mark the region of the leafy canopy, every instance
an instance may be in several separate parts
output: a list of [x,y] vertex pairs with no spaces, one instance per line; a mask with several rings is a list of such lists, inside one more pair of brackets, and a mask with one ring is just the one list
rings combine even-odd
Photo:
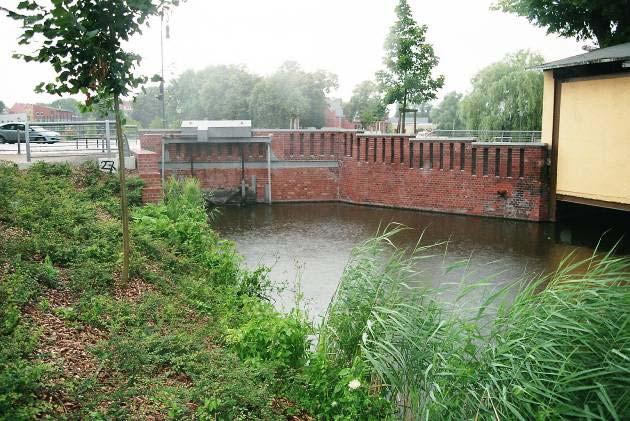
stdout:
[[56,0],[44,5],[34,0],[24,0],[19,3],[17,11],[7,11],[10,17],[23,23],[24,30],[19,39],[19,45],[36,45],[34,52],[15,55],[28,62],[32,61],[51,64],[57,75],[54,81],[37,85],[36,91],[59,95],[81,93],[86,95],[86,105],[91,105],[95,98],[108,99],[127,95],[133,89],[145,82],[146,78],[135,75],[134,70],[141,60],[140,56],[124,49],[122,44],[141,31],[149,17],[159,13],[169,6],[178,4],[179,0]]
[[[222,65],[210,66],[199,71],[187,70],[168,84],[165,91],[165,100],[171,126],[177,127],[180,121],[190,119],[251,119],[256,127],[287,128],[291,118],[299,118],[303,126],[321,127],[325,124],[326,94],[337,84],[335,75],[323,71],[307,72],[301,69],[297,63],[287,62],[270,76],[262,77],[249,71],[246,67],[239,65]],[[145,92],[136,97],[131,116],[145,127],[149,127],[155,118],[159,118],[161,105],[157,98],[157,87],[148,87]]]
[[540,130],[542,114],[543,80],[542,72],[532,69],[535,65],[543,64],[543,56],[524,50],[507,56],[501,61],[487,66],[472,78],[472,90],[462,101],[461,105],[462,117],[467,129],[482,130]]
[[351,120],[357,116],[364,128],[377,121],[385,119],[386,113],[386,106],[383,100],[383,96],[376,83],[368,80],[360,83],[354,88],[352,97],[349,102],[344,104],[344,115]]
[[435,55],[432,45],[426,42],[426,36],[427,26],[418,24],[413,18],[411,8],[406,0],[400,0],[396,10],[397,20],[390,30],[385,46],[386,52],[384,62],[387,70],[377,73],[377,77],[385,92],[384,100],[386,104],[399,103],[405,106],[409,103],[422,103],[435,98],[437,90],[443,86],[444,76],[433,77],[432,73],[439,60]]
[[630,42],[630,3],[626,0],[498,0],[493,8],[525,17],[531,22],[540,27],[547,27],[549,33],[556,33],[565,37],[576,37],[579,41],[596,40],[600,48],[622,43]]
[[299,118],[302,127],[322,127],[325,123],[326,95],[332,89],[337,87],[337,76],[326,71],[304,72],[297,63],[289,61],[283,64],[278,71],[258,83],[252,91],[250,107],[250,113],[255,127],[278,128],[287,127],[290,119]]
[[431,119],[437,129],[459,130],[464,128],[463,122],[461,118],[460,108],[460,104],[463,94],[454,91],[448,93],[439,104],[431,109]]

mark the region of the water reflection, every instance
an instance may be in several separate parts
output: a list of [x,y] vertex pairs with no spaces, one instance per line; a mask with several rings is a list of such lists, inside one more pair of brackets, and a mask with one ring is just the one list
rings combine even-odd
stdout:
[[[583,229],[579,225],[539,223],[421,212],[405,210],[367,207],[336,203],[318,203],[314,204],[278,204],[271,206],[236,207],[224,208],[215,225],[224,236],[235,241],[248,266],[264,264],[272,267],[272,280],[292,285],[296,277],[301,277],[302,290],[310,305],[311,314],[316,317],[324,313],[353,247],[376,233],[378,229],[392,222],[400,223],[412,228],[396,236],[397,245],[413,248],[422,234],[422,244],[448,241],[446,259],[437,257],[424,262],[422,281],[432,286],[439,282],[458,282],[462,271],[455,271],[446,277],[442,276],[442,265],[470,258],[468,277],[473,281],[499,273],[490,281],[498,285],[520,277],[525,273],[552,271],[568,253],[574,252],[578,258],[592,255],[592,249],[602,231]],[[293,304],[292,293],[286,292],[278,299],[280,307],[287,308]],[[573,237],[581,239],[581,246],[571,244]],[[592,240],[592,245],[585,245],[583,240],[588,237]]]

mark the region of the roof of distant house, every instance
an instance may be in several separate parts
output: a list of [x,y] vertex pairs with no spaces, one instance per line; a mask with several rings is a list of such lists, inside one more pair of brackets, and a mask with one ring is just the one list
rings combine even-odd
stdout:
[[60,108],[58,108],[43,104],[16,103],[8,109],[14,113],[24,113],[28,111],[33,109],[34,106],[42,108],[46,108],[50,110],[53,110],[58,112],[71,113],[70,111]]
[[27,111],[27,109],[32,108],[32,104],[16,103],[11,107],[10,106],[9,110],[14,113],[23,113]]
[[609,47],[597,49],[586,53],[546,63],[536,67],[545,70],[591,64],[600,63],[630,60],[630,42]]

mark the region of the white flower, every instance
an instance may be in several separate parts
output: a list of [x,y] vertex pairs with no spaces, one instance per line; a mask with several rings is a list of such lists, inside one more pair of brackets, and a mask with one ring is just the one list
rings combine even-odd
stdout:
[[354,390],[358,389],[361,385],[360,381],[356,379],[353,379],[353,380],[349,382],[348,386],[350,390]]
[[332,407],[336,407],[337,406],[337,402],[335,401],[334,400],[331,404]]

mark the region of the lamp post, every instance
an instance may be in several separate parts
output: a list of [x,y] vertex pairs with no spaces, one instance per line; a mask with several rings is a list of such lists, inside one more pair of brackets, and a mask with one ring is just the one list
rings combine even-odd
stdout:
[[[164,12],[162,11],[160,15],[161,22],[160,27],[160,38],[161,66],[161,70],[160,93],[159,93],[162,104],[162,128],[166,130],[166,122],[165,99],[165,94],[164,71]],[[168,26],[167,28],[167,39],[168,37]]]

